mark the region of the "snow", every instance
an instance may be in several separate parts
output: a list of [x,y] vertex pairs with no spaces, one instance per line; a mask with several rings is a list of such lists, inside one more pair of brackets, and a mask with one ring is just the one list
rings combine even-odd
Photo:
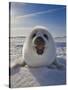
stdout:
[[22,67],[18,65],[17,65],[11,69],[11,74],[10,79],[11,83],[11,87],[13,88],[17,87],[15,88],[20,87],[25,87],[40,86],[55,85],[61,85],[66,83],[66,69],[65,71],[66,67],[65,69],[66,63],[64,59],[59,57],[59,58],[56,59],[61,63],[64,64],[64,68],[63,69],[59,69],[55,68],[56,69],[51,69],[47,67],[43,67],[33,68],[29,68],[28,66]]

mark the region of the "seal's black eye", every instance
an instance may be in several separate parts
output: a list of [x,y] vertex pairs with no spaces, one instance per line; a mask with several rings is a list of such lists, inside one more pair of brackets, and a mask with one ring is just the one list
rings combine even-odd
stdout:
[[45,34],[44,33],[44,37],[48,40],[48,36]]
[[37,34],[33,34],[32,38],[34,38],[36,35]]

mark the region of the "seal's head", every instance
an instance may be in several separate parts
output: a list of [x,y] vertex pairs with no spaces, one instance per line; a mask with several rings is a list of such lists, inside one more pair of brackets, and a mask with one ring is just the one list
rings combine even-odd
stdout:
[[39,28],[35,27],[37,28],[34,28],[34,33],[33,31],[31,37],[33,44],[33,48],[38,55],[42,55],[44,52],[44,51],[47,47],[48,41],[48,37],[49,37],[47,33],[46,34],[47,30],[46,32],[43,27],[42,30],[39,26]]

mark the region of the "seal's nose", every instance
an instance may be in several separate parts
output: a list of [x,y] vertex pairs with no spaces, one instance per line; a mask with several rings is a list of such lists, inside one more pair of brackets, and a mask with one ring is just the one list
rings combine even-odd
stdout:
[[39,36],[39,37],[36,38],[39,40],[43,40],[43,38]]
[[36,38],[35,43],[36,44],[45,44],[45,42],[43,38],[39,36],[39,37]]

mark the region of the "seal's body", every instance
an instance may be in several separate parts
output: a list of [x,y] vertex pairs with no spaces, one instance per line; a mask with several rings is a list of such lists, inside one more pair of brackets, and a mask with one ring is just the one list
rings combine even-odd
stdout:
[[51,34],[43,27],[35,27],[35,29],[34,27],[32,31],[26,40],[23,47],[23,59],[26,63],[27,65],[32,67],[43,66],[47,66],[51,65],[54,61],[56,57],[56,50],[54,41]]

